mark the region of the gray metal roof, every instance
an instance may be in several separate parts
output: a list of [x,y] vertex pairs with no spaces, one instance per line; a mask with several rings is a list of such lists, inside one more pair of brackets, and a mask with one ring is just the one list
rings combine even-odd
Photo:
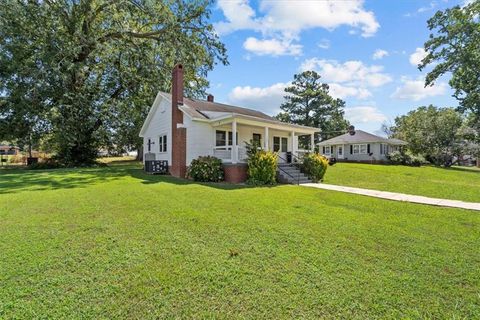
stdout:
[[326,145],[350,144],[363,143],[386,143],[390,144],[403,145],[408,143],[398,139],[389,139],[378,136],[361,130],[355,130],[355,134],[351,135],[350,133],[346,133],[342,135],[323,141],[317,144],[321,146]]

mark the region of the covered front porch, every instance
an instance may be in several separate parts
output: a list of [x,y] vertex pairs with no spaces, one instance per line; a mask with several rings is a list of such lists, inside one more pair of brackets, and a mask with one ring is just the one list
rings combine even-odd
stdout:
[[[225,163],[245,163],[247,160],[247,153],[246,144],[255,141],[264,150],[274,151],[278,153],[278,160],[280,163],[289,162],[302,157],[305,153],[312,152],[314,147],[314,133],[319,131],[318,129],[273,121],[250,119],[248,117],[239,115],[216,121],[212,124],[214,128],[214,144],[213,155],[221,160]],[[308,141],[299,147],[299,137],[305,137],[301,140]]]

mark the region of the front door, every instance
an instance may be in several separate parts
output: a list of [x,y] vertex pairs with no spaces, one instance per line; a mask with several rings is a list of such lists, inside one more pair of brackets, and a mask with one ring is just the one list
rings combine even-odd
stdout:
[[337,158],[339,159],[343,159],[344,157],[344,147],[345,146],[341,145],[337,147]]
[[273,151],[278,153],[279,157],[279,162],[281,163],[286,162],[287,158],[288,142],[288,138],[286,137],[282,137],[274,136],[273,139]]

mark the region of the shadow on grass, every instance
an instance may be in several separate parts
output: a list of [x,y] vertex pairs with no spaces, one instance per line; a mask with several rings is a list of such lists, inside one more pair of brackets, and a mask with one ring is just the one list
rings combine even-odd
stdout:
[[114,181],[127,177],[131,177],[138,180],[143,184],[149,184],[164,183],[178,185],[200,185],[213,188],[225,190],[233,190],[245,188],[252,188],[254,186],[223,183],[198,183],[190,180],[177,178],[167,175],[153,175],[147,174],[143,171],[138,163],[122,161],[102,168],[70,168],[66,169],[34,170],[16,169],[0,171],[0,194],[12,193],[26,191],[50,190],[63,189],[83,188],[91,185]]
[[[166,183],[178,185],[200,185],[213,188],[225,190],[234,190],[246,188],[254,188],[255,186],[248,185],[244,184],[236,184],[224,183],[220,182],[218,183],[196,182],[191,180],[178,178],[168,175],[154,175],[145,173],[142,169],[138,168],[132,168],[128,170],[130,175],[134,178],[141,180],[141,184],[147,184]],[[276,187],[274,186],[265,186],[268,187]]]
[[480,168],[472,167],[460,167],[454,166],[456,167],[445,168],[446,170],[459,171],[463,172],[476,174],[480,175]]
[[88,185],[102,183],[118,179],[126,174],[120,170],[112,170],[109,168],[84,168],[72,169],[31,170],[20,169],[14,170],[8,170],[0,171],[0,194],[12,193],[16,192],[25,191],[53,190],[58,189],[69,189],[73,188],[84,187]]

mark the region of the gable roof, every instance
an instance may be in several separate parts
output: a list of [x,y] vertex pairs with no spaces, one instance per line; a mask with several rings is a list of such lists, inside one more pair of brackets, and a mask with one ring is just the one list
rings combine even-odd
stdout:
[[402,145],[408,144],[406,142],[398,139],[389,139],[378,136],[361,130],[355,130],[354,136],[349,133],[344,134],[318,143],[319,146],[326,145],[350,144],[361,143],[384,143]]
[[[266,122],[270,123],[275,126],[289,127],[295,129],[311,132],[319,132],[321,129],[283,122],[262,112],[256,110],[214,102],[184,97],[184,104],[178,108],[185,114],[194,120],[200,121],[211,122],[228,118],[234,117],[238,118],[241,117],[255,121]],[[153,117],[154,114],[159,105],[162,98],[171,101],[171,94],[159,91],[157,96],[149,112],[140,132],[139,136],[143,137],[145,131]]]
[[278,120],[259,111],[251,109],[229,105],[224,104],[215,102],[210,102],[203,100],[196,99],[184,98],[184,111],[194,118],[212,119],[208,112],[212,112],[231,113],[245,115],[267,120],[278,121]]

